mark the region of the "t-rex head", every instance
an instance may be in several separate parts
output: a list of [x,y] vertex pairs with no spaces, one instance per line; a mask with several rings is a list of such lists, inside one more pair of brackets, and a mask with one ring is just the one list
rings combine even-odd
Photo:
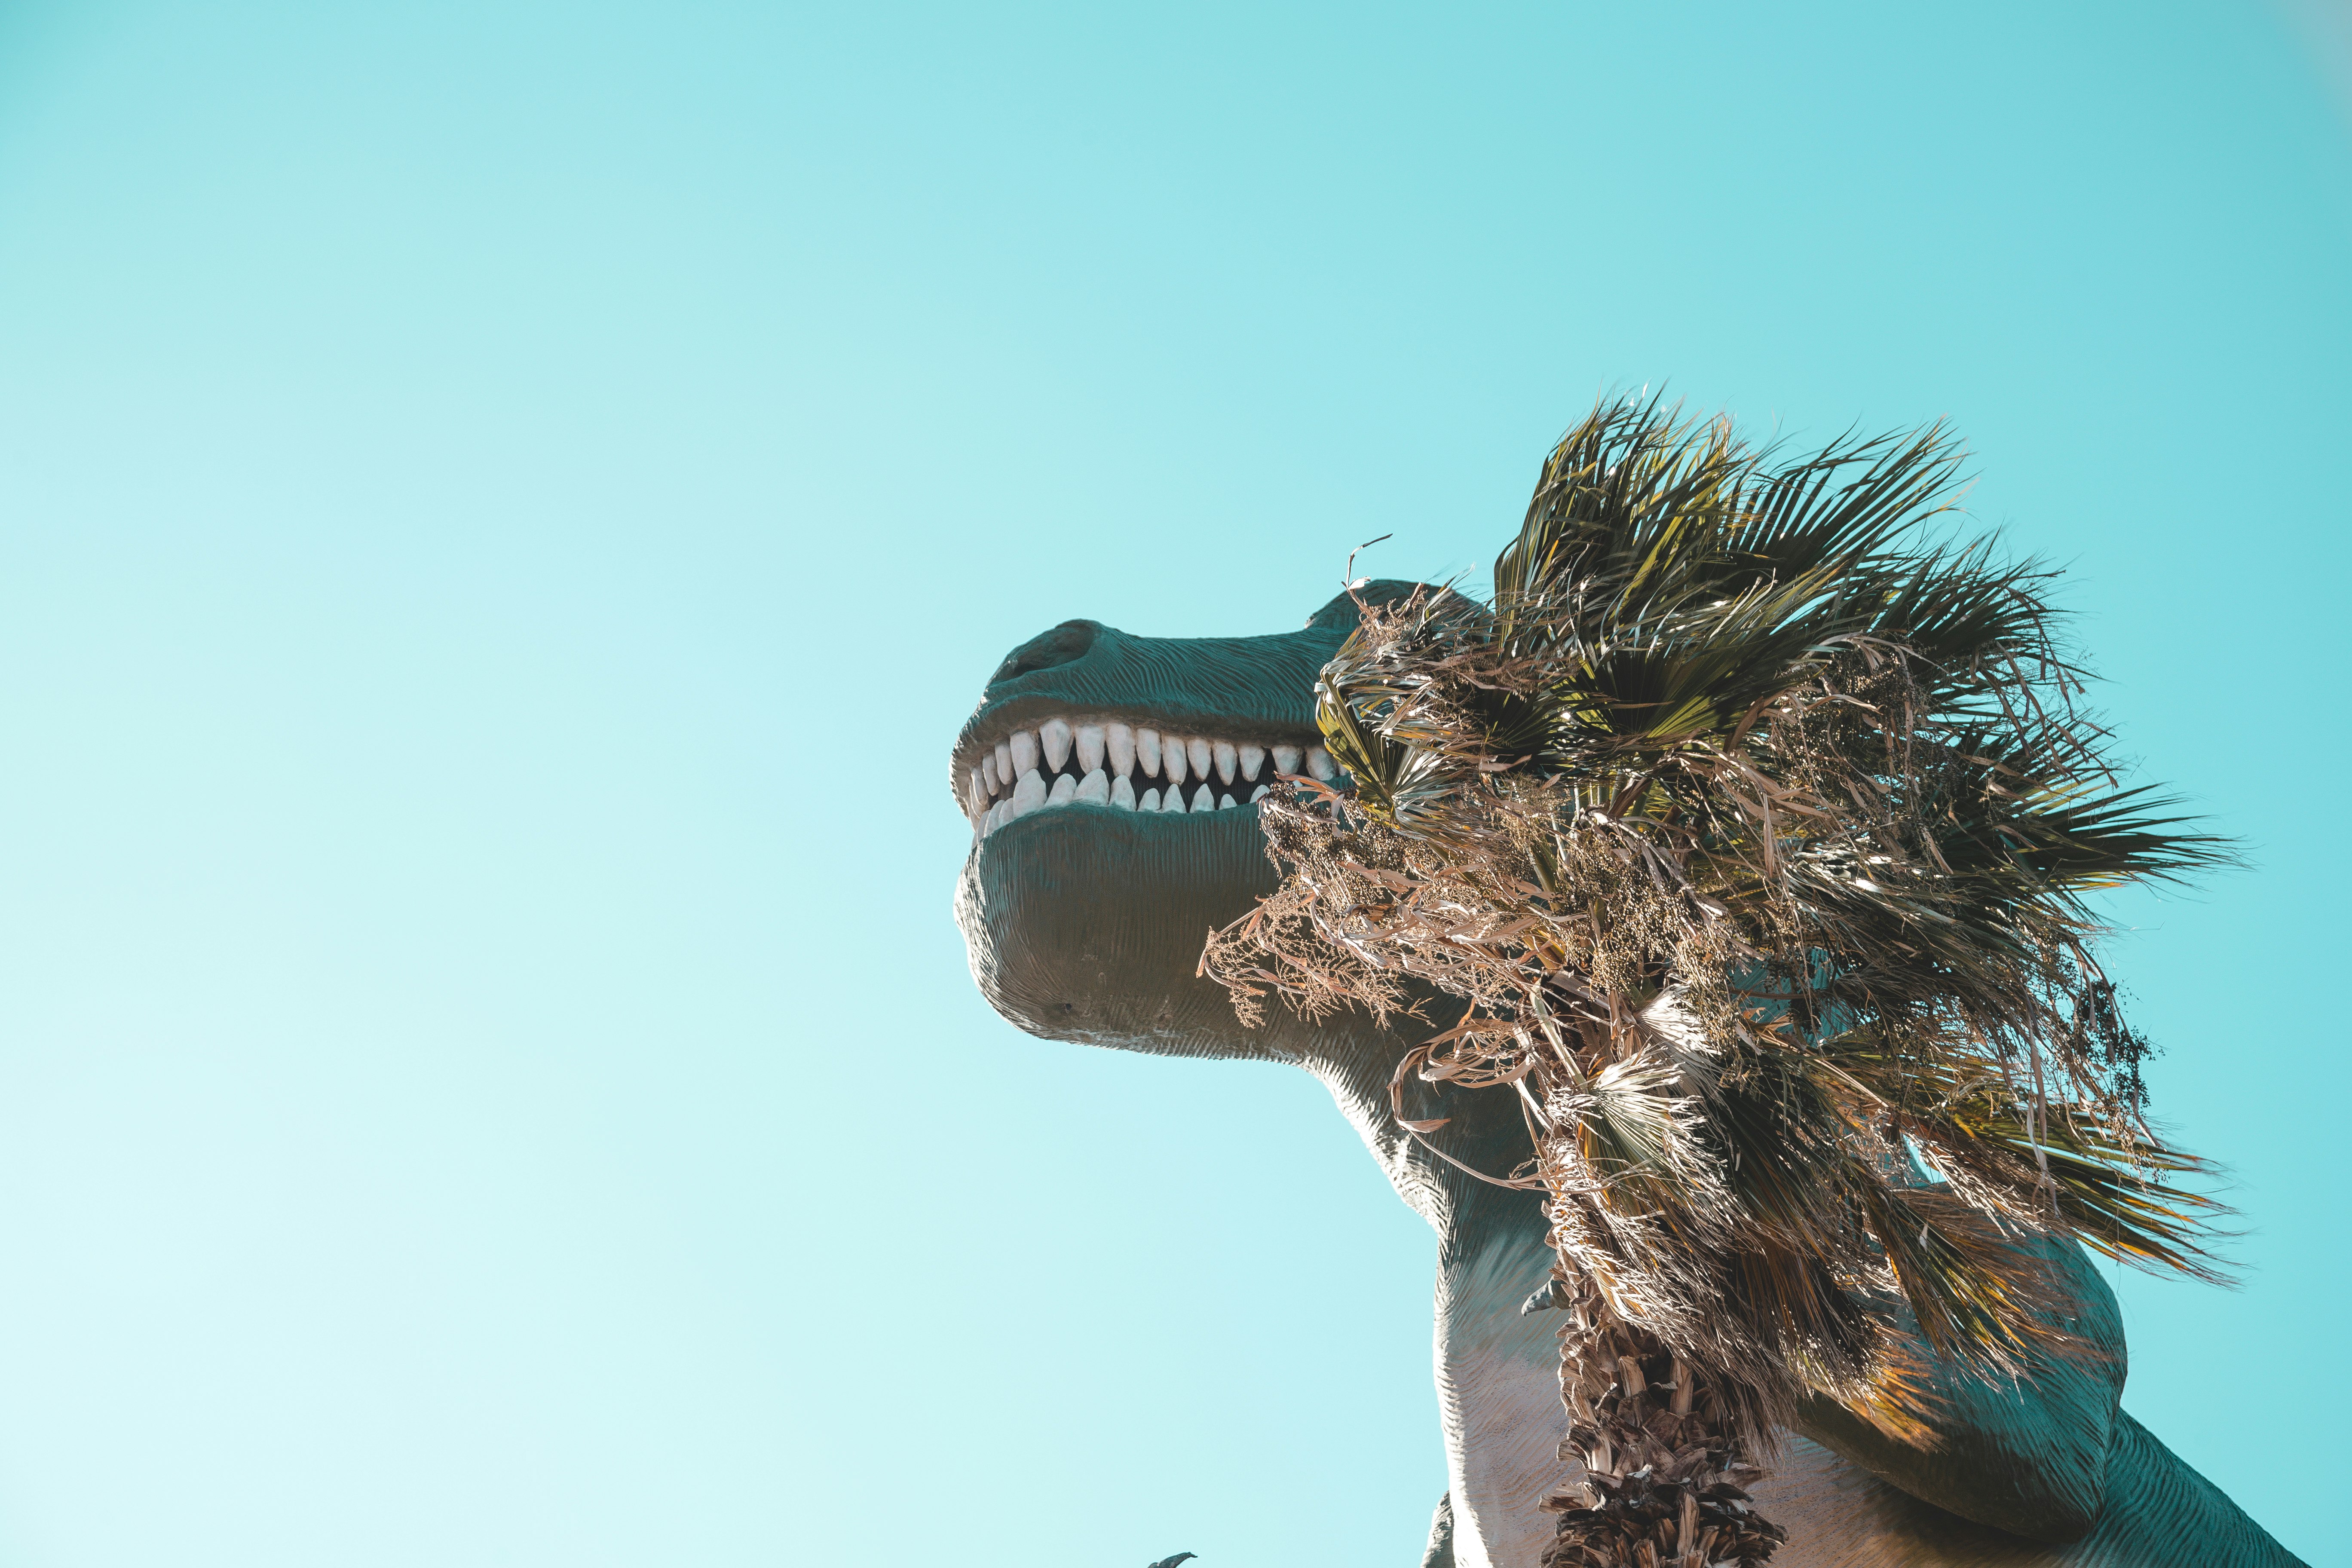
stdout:
[[1093,621],[1069,620],[1015,648],[996,669],[953,748],[950,781],[975,830],[958,890],[957,910],[978,984],[1001,1015],[1034,1035],[1172,1055],[1289,1057],[1283,1025],[1255,1032],[1242,1029],[1223,989],[1194,973],[1207,932],[1241,916],[1276,885],[1250,801],[1279,771],[1328,773],[1314,720],[1313,679],[1358,623],[1358,605],[1402,598],[1418,584],[1383,580],[1333,598],[1296,632],[1247,638],[1168,639],[1134,637]]

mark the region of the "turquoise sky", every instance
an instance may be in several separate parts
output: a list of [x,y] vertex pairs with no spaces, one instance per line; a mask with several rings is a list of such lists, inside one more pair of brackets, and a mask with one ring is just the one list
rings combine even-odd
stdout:
[[2343,967],[2347,458],[2352,444],[2352,147],[2318,0],[2134,4],[1030,6],[25,2],[0,10],[0,1568],[861,1563],[1129,1568],[1188,1549],[1208,1568],[1412,1563],[1444,1480],[1429,1372],[1430,1242],[1304,1077],[1032,1042],[982,1007],[947,910],[969,835],[943,777],[951,733],[1007,647],[1074,615],[1160,636],[1287,630],[1335,591],[1351,546],[1380,576],[1477,575],[1515,525],[1543,450],[1601,389],[1650,384],[1806,438],[1948,417],[1979,452],[1978,519],[2063,563],[2124,748],[2250,843],[2253,867],[2187,898],[2120,904],[2114,964],[2160,1042],[2156,1108],[2180,1139],[2230,1164],[2248,1226],[2240,1291],[2126,1281],[2133,1411],[2315,1564],[2338,1560],[2345,1352]]

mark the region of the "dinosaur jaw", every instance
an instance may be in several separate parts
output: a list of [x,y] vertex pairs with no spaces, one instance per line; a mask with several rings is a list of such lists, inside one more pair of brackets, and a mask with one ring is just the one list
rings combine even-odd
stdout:
[[1284,1055],[1266,1036],[1242,1029],[1224,989],[1195,972],[1207,931],[1244,915],[1277,884],[1253,808],[1176,815],[1071,804],[1066,808],[1041,808],[1001,823],[973,845],[960,880],[955,905],[975,980],[992,1007],[1031,1035],[1167,1054],[1259,1057]]
[[1235,809],[1254,803],[1284,773],[1328,780],[1336,772],[1313,735],[1234,721],[1203,733],[1143,714],[1080,713],[1007,714],[959,746],[954,764],[961,803],[979,839],[1038,812],[1089,806],[1115,812],[1185,816]]

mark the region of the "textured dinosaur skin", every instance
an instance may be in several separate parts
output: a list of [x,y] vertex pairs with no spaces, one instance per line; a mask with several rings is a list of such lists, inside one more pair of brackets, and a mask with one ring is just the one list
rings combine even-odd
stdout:
[[[1037,1036],[1160,1054],[1285,1061],[1324,1082],[1402,1199],[1428,1219],[1438,1234],[1436,1367],[1450,1479],[1423,1559],[1424,1568],[1534,1568],[1552,1522],[1536,1505],[1577,1473],[1556,1455],[1565,1419],[1558,1399],[1556,1321],[1520,1308],[1549,1271],[1538,1198],[1483,1183],[1412,1142],[1389,1117],[1388,1080],[1412,1036],[1351,1015],[1309,1026],[1275,1008],[1261,1030],[1242,1028],[1223,989],[1194,973],[1204,931],[1241,915],[1276,884],[1250,808],[1176,816],[1077,804],[1031,813],[976,838],[955,900],[977,984],[1006,1019]],[[1937,1441],[1922,1448],[1889,1442],[1826,1401],[1808,1410],[1756,1494],[1764,1511],[1790,1532],[1775,1563],[1787,1568],[2284,1568],[2299,1561],[2117,1406],[2126,1364],[2115,1298],[2077,1251],[2053,1258],[2074,1280],[2078,1335],[2106,1350],[2104,1359],[2047,1366],[2023,1384],[1990,1384],[1939,1367]],[[1094,622],[1066,622],[1014,650],[999,668],[956,745],[950,774],[958,794],[986,752],[1013,731],[1071,713],[1266,745],[1314,745],[1311,681],[1356,622],[1356,606],[1342,595],[1294,633],[1239,640],[1136,638]],[[1477,1170],[1507,1171],[1528,1153],[1525,1129],[1507,1096],[1440,1090],[1413,1081],[1406,1113],[1453,1119],[1430,1137],[1444,1154]],[[1413,584],[1383,582],[1361,590],[1367,599],[1399,596]]]

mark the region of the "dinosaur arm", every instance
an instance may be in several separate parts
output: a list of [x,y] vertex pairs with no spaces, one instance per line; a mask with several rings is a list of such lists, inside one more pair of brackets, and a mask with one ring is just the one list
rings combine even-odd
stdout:
[[2090,1531],[2101,1516],[2126,1366],[2122,1325],[2113,1293],[2076,1247],[2053,1244],[2048,1252],[2078,1309],[2064,1326],[2090,1353],[2068,1360],[2049,1359],[2017,1383],[1985,1377],[1919,1350],[1932,1374],[1931,1441],[1915,1446],[1885,1436],[1833,1401],[1817,1395],[1801,1414],[1800,1431],[1895,1487],[1963,1518],[2032,1539],[2054,1542],[2074,1542]]

